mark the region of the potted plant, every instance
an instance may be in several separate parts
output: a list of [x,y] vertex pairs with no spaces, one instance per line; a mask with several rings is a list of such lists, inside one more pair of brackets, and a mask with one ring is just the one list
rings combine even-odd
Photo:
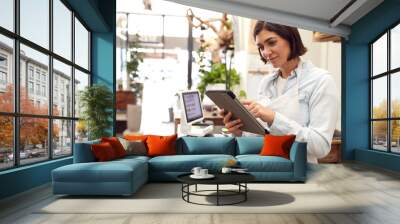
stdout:
[[110,136],[110,132],[108,131],[112,126],[112,122],[111,118],[113,114],[113,95],[107,86],[100,84],[96,84],[85,88],[80,94],[80,105],[79,105],[82,109],[82,113],[81,118],[84,122],[87,127],[89,140],[97,139],[101,137]]
[[228,88],[240,84],[240,77],[237,71],[234,68],[230,69],[227,73],[226,69],[226,65],[222,63],[212,63],[210,71],[203,70],[202,74],[200,77],[201,80],[197,88],[200,92],[203,98],[207,86],[211,84],[225,84],[227,79],[227,74],[229,77]]

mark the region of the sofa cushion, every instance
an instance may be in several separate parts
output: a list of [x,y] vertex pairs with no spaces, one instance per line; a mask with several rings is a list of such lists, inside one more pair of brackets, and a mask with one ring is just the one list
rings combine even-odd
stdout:
[[185,155],[163,156],[155,157],[149,160],[149,170],[154,172],[155,171],[159,171],[168,172],[172,171],[177,172],[191,172],[192,167],[202,167],[208,169],[212,172],[218,171],[226,164],[229,159],[236,159],[230,155],[218,155],[212,154],[210,155]]
[[102,140],[100,141],[104,142],[108,142],[112,147],[114,151],[117,158],[121,158],[126,156],[126,152],[123,146],[119,140],[118,138],[114,137],[104,137],[100,139]]
[[136,141],[137,140],[144,141],[144,143],[147,139],[148,135],[124,135],[123,137],[128,140]]
[[177,154],[191,155],[210,154],[216,154],[235,155],[235,147],[236,143],[234,137],[181,137],[177,142]]
[[126,156],[126,157],[115,160],[112,162],[125,162],[129,163],[129,162],[137,160],[139,161],[148,162],[148,161],[150,158],[151,157],[144,156],[132,155],[128,155],[130,156]]
[[148,150],[148,156],[154,157],[155,156],[171,155],[175,155],[176,153],[176,146],[177,134],[169,136],[165,136],[149,135],[146,141],[147,146]]
[[272,156],[249,155],[239,155],[235,157],[238,161],[241,168],[247,168],[249,172],[292,172],[293,170],[293,163],[289,160],[282,157]]
[[268,134],[264,136],[264,144],[262,149],[260,153],[261,156],[279,156],[284,158],[289,159],[290,150],[292,145],[295,140],[296,136],[294,135],[290,135],[276,136]]
[[139,140],[129,140],[122,138],[118,138],[121,143],[123,146],[126,152],[127,157],[128,156],[131,155],[135,155],[146,156],[147,154],[146,142]]
[[134,172],[144,172],[141,170],[148,170],[142,167],[147,166],[146,162],[139,160],[132,160],[128,161],[124,160],[118,160],[106,162],[84,163],[80,163],[67,165],[56,169],[52,171],[53,177],[53,181],[64,182],[127,182],[132,181],[132,176]]
[[96,161],[100,161],[100,162],[113,160],[117,158],[118,158],[115,151],[112,146],[109,142],[104,142],[97,144],[93,144],[91,145],[91,149],[96,159]]
[[74,164],[75,163],[93,162],[97,161],[96,160],[92,151],[91,150],[91,145],[94,144],[98,144],[102,141],[98,140],[94,140],[92,141],[85,142],[79,143],[75,143],[73,159]]
[[263,147],[264,142],[264,138],[262,137],[237,137],[236,140],[237,140],[236,155],[253,154],[259,154],[261,150]]

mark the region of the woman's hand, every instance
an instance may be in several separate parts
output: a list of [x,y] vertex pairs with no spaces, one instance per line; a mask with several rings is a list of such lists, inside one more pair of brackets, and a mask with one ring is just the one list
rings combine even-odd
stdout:
[[275,116],[275,112],[268,108],[263,106],[260,104],[254,101],[250,100],[245,100],[241,102],[245,107],[251,114],[257,118],[259,118],[265,122],[269,123],[268,124],[268,125],[272,125]]
[[230,112],[226,113],[223,109],[219,112],[223,118],[223,122],[228,130],[229,132],[238,137],[241,136],[242,136],[243,131],[239,128],[243,126],[243,123],[238,119],[232,121],[232,113]]

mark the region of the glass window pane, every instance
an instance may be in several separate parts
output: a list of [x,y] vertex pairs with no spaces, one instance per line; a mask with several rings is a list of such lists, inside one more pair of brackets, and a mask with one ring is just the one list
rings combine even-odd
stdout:
[[372,124],[372,133],[373,145],[373,149],[384,151],[387,151],[387,121],[373,121]]
[[393,152],[400,153],[400,120],[395,120],[391,121],[391,152]]
[[71,76],[72,70],[71,66],[65,64],[59,61],[54,59],[53,62],[53,92],[52,90],[53,98],[53,115],[65,117],[72,117],[72,74]]
[[400,24],[391,30],[391,55],[391,69],[394,69],[400,67]]
[[49,59],[48,56],[33,49],[21,44],[21,49],[20,53],[21,57],[20,62],[20,107],[21,113],[30,114],[34,114],[47,115],[48,113],[49,100],[48,93],[48,63]]
[[372,118],[387,118],[387,78],[386,76],[375,79],[374,79],[372,84],[373,90],[372,95],[373,113]]
[[400,72],[398,72],[394,74],[391,74],[391,116],[394,117],[400,118],[400,88],[399,90],[400,82]]
[[372,60],[373,72],[373,76],[380,74],[387,71],[387,33],[380,38],[372,45],[373,51]]
[[20,0],[20,31],[22,36],[39,45],[43,47],[48,49],[49,43],[49,0],[34,0],[36,1],[28,0]]
[[14,84],[13,61],[13,40],[2,35],[0,35],[0,112],[14,112]]
[[83,142],[88,140],[88,131],[86,123],[84,120],[77,120],[79,121],[75,121],[75,143],[78,142]]
[[48,146],[48,123],[49,119],[41,118],[21,117],[20,120],[20,164],[25,164],[32,163],[49,159]]
[[71,61],[71,50],[72,42],[71,44],[72,32],[72,23],[71,25],[72,12],[59,0],[53,0],[53,51]]
[[13,24],[14,11],[13,0],[1,0],[0,15],[0,26],[7,29],[11,31],[14,31]]
[[89,75],[80,71],[80,70],[75,69],[75,117],[79,117],[81,113],[81,109],[79,105],[80,103],[80,94],[85,88],[85,87],[89,86]]
[[53,156],[54,158],[64,156],[73,154],[72,153],[72,121],[70,120],[53,120]]
[[75,20],[75,63],[86,69],[89,69],[89,33],[86,29],[76,17]]
[[12,167],[14,163],[13,142],[13,118],[10,116],[0,116],[0,166],[0,170],[3,169],[7,168]]

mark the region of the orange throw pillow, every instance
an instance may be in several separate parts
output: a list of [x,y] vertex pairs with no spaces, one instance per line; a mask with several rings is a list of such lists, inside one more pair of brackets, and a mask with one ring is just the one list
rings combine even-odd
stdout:
[[114,151],[117,158],[125,157],[126,156],[126,152],[124,148],[118,139],[119,138],[113,137],[103,137],[101,140],[101,142],[106,142],[110,143]]
[[292,145],[295,140],[295,135],[278,136],[268,135],[270,134],[264,136],[264,144],[262,149],[260,153],[260,155],[265,156],[278,156],[283,157],[287,159],[289,159],[290,151],[290,149]]
[[145,142],[148,137],[148,135],[124,135],[124,138],[127,140],[133,141],[137,141],[139,140]]
[[176,150],[175,145],[176,145],[177,135],[167,136],[163,136],[149,135],[146,141],[148,149],[148,156],[155,157],[153,156],[170,155],[174,155],[176,154]]
[[103,142],[98,144],[93,144],[91,145],[91,149],[97,161],[101,161],[99,162],[105,161],[109,161],[117,158],[111,144],[107,142]]

